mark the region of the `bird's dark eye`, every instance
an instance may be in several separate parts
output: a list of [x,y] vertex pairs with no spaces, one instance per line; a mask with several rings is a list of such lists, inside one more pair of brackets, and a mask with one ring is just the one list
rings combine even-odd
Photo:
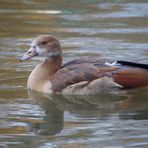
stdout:
[[32,51],[27,52],[30,54],[31,52]]
[[42,43],[41,41],[41,46],[45,46],[47,43],[47,41],[43,41]]

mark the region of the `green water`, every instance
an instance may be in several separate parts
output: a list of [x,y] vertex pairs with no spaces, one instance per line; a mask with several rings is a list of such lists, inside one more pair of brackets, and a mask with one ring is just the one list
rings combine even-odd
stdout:
[[44,33],[49,33],[57,37],[60,41],[64,51],[64,61],[66,61],[88,55],[107,57],[117,59],[124,59],[132,61],[137,61],[148,64],[148,0],[130,0],[132,1],[122,0],[1,0],[0,3],[0,148],[51,148],[76,148],[74,147],[84,148],[125,147],[148,148],[148,131],[147,127],[148,111],[148,96],[147,87],[133,90],[123,95],[109,95],[103,94],[95,96],[47,96],[33,92],[27,92],[26,85],[27,79],[31,71],[41,60],[37,58],[31,61],[20,63],[19,59],[28,48],[32,40],[36,35]]

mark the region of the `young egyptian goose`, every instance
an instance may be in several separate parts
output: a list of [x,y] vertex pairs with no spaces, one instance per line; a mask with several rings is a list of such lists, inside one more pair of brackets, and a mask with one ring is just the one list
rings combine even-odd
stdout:
[[50,93],[54,94],[58,93],[67,94],[76,94],[87,95],[96,94],[102,92],[107,92],[112,90],[115,88],[131,88],[140,87],[148,85],[148,64],[141,64],[123,61],[118,61],[114,62],[96,57],[87,57],[79,59],[74,60],[62,65],[62,49],[58,40],[54,37],[50,35],[38,35],[33,41],[30,48],[21,59],[21,61],[27,60],[35,56],[44,56],[45,60],[32,71],[29,77],[27,85],[29,89],[30,89],[45,93]]

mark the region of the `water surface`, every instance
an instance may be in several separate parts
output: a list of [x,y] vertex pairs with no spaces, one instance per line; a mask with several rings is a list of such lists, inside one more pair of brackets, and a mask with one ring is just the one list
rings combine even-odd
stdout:
[[137,147],[148,148],[148,131],[147,127],[148,111],[148,95],[147,88],[142,88],[131,91],[123,95],[112,95],[104,94],[93,96],[48,96],[34,92],[27,92],[26,83],[30,71],[39,63],[40,59],[35,59],[31,61],[20,63],[18,59],[29,47],[32,40],[36,35],[44,33],[49,33],[57,37],[60,41],[64,51],[64,62],[75,58],[88,55],[112,58],[117,59],[124,59],[132,61],[138,61],[142,63],[148,63],[148,4],[147,0],[133,0],[129,1],[113,0],[108,1],[100,0],[42,0],[1,0],[0,5],[0,147],[5,148],[9,147],[14,148],[33,148],[73,148],[78,147],[82,148],[115,147]]

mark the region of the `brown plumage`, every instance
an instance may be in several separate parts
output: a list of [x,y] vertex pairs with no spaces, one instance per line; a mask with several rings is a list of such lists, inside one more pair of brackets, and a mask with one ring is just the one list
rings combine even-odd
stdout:
[[46,93],[80,94],[86,95],[95,94],[106,91],[107,92],[112,90],[115,88],[132,88],[144,86],[148,85],[148,65],[144,64],[140,64],[129,62],[123,61],[119,61],[113,64],[113,60],[103,59],[96,57],[84,57],[80,59],[76,59],[67,63],[62,66],[62,49],[58,40],[50,35],[39,35],[33,42],[29,50],[20,60],[26,60],[38,55],[41,55],[45,57],[45,61],[35,68],[30,75],[28,80],[28,84],[27,84],[29,88],[34,90]]
[[112,76],[112,72],[117,70],[119,68],[117,67],[113,67],[105,65],[105,59],[101,59],[94,57],[93,58],[89,57],[85,57],[85,59],[77,59],[69,62],[64,65],[61,69],[57,71],[51,80],[52,85],[53,87],[53,91],[56,92],[61,92],[62,90],[70,85],[78,83],[83,81],[87,81],[89,83],[93,81],[94,80],[107,76],[107,77],[111,77]]

